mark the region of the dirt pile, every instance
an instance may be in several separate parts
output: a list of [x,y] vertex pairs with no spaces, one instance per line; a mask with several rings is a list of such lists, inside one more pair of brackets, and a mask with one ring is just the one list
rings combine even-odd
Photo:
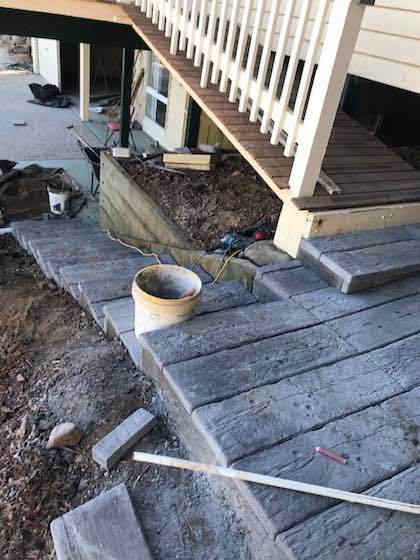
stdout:
[[176,174],[156,170],[138,163],[128,163],[124,165],[127,172],[153,200],[157,202],[166,215],[179,227],[196,249],[213,248],[226,233],[239,232],[250,229],[262,228],[268,231],[274,231],[281,209],[281,201],[256,174],[252,167],[242,157],[223,155],[214,171],[203,171],[183,170],[186,175]]
[[[239,524],[219,498],[212,494],[208,481],[196,474],[138,464],[128,460],[122,461],[107,475],[91,460],[91,447],[137,408],[143,407],[159,416],[158,426],[140,442],[138,450],[186,457],[178,439],[167,427],[165,408],[151,381],[134,367],[118,342],[106,338],[67,295],[45,280],[31,257],[21,250],[10,236],[0,236],[0,504],[0,559],[5,560],[51,560],[53,547],[49,529],[50,521],[122,481],[127,484],[156,560],[219,558],[242,560],[251,558]],[[73,422],[82,429],[84,436],[81,443],[70,449],[46,449],[50,431],[60,422]]]

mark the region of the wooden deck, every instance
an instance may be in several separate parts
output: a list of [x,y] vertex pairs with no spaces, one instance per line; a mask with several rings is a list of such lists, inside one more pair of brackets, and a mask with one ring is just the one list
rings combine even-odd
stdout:
[[[337,185],[341,192],[330,195],[321,185],[317,186],[314,196],[293,199],[299,209],[322,210],[358,207],[397,203],[420,201],[420,174],[359,124],[343,112],[338,112],[323,165],[323,172]],[[274,146],[269,142],[270,135],[260,133],[260,124],[249,122],[248,113],[238,113],[238,103],[229,103],[227,94],[221,93],[215,85],[204,89],[200,87],[200,70],[181,54],[170,55],[170,41],[136,6],[125,6],[126,13],[131,18],[134,28],[153,52],[169,70],[239,151],[280,198],[288,197],[288,181],[294,158],[283,157],[283,145]]]

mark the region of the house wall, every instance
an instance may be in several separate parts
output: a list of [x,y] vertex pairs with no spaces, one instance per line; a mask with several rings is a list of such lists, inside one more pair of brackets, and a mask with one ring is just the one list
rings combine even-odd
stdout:
[[148,60],[152,53],[144,51],[141,52],[136,65],[136,73],[140,72],[143,67],[145,73],[143,81],[135,101],[135,118],[142,126],[143,130],[163,147],[168,150],[172,150],[184,144],[185,132],[188,104],[188,95],[186,91],[174,77],[170,75],[168,98],[165,127],[159,126],[152,120],[146,116],[145,111],[146,103],[145,90],[149,77],[149,65]]
[[60,45],[59,41],[48,39],[43,39],[39,38],[35,39],[37,47],[37,68],[38,72],[47,82],[55,85],[61,89],[60,51]]

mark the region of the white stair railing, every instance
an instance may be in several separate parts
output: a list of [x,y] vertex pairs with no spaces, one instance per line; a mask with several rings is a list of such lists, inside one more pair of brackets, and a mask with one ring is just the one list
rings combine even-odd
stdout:
[[294,196],[311,196],[316,186],[342,92],[351,57],[354,51],[366,4],[373,4],[375,0],[137,0],[136,5],[171,39],[170,50],[173,55],[181,52],[201,69],[200,87],[206,88],[210,82],[218,85],[221,92],[229,92],[229,102],[239,101],[238,110],[242,112],[249,110],[251,122],[261,121],[261,133],[270,133],[271,144],[285,144],[284,156],[295,156],[289,183]]

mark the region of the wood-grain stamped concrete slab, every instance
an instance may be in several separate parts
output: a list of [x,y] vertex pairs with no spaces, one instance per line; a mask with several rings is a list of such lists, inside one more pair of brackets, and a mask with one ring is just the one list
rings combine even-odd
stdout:
[[295,303],[287,300],[266,304],[258,304],[202,315],[193,320],[158,331],[146,333],[140,337],[143,350],[143,361],[147,370],[158,376],[164,365],[188,360],[197,357],[236,347],[286,332],[299,329],[313,325],[319,322],[314,316]]
[[[420,460],[420,449],[418,442],[420,435],[420,410],[417,405],[420,394],[420,388],[398,395],[386,401],[326,425],[320,429],[302,434],[287,442],[241,460],[234,464],[235,468],[356,492],[361,492],[411,466]],[[239,488],[263,524],[273,537],[334,505],[334,500],[297,492],[279,490],[260,485],[238,482]],[[323,446],[347,458],[347,466],[315,453],[316,446]],[[420,374],[416,382],[420,384]]]
[[192,414],[193,421],[207,441],[218,461],[225,465],[270,447],[281,442],[372,405],[398,394],[404,390],[398,380],[383,371],[364,356],[356,356],[331,365],[322,367],[284,379],[275,384],[265,385],[222,401],[197,408]]
[[[299,560],[348,560],[352,559],[365,560],[417,560],[420,556],[419,521],[417,516],[399,512],[392,512],[366,506],[358,506],[351,504],[340,504],[321,514],[313,517],[280,535],[276,542],[281,553]],[[400,501],[420,503],[420,468],[414,466],[377,485],[366,493],[373,496]]]
[[51,524],[51,531],[58,560],[152,560],[152,556],[135,513],[125,484],[120,484],[86,503],[56,519]]
[[273,383],[290,376],[310,370],[322,365],[326,365],[355,354],[355,349],[325,325],[316,325],[295,332],[283,334],[239,347],[192,359],[164,367],[163,374],[186,410],[190,413],[199,406],[229,398],[259,386]]

